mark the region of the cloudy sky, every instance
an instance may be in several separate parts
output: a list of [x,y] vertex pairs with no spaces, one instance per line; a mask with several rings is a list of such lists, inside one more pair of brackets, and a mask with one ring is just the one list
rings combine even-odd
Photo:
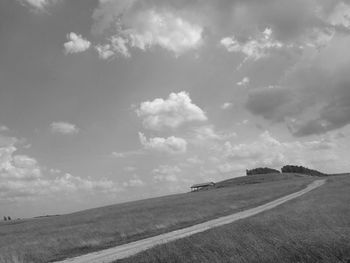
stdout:
[[0,1],[0,214],[23,217],[43,214],[64,213],[92,207],[155,196],[188,191],[191,184],[206,181],[215,181],[245,174],[245,170],[259,166],[278,168],[286,164],[304,165],[326,172],[350,171],[350,162],[348,157],[350,126],[350,0],[219,0],[8,0]]

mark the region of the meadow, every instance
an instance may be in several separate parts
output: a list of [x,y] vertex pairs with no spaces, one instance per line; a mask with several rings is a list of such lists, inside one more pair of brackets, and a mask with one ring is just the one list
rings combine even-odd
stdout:
[[248,262],[276,263],[285,262],[303,262],[346,263],[350,262],[350,176],[344,176],[328,177],[326,184],[319,188],[300,197],[271,210],[247,219],[223,226],[151,249],[127,259],[119,260],[118,263],[140,263],[153,262],[182,263],[190,262],[213,263],[235,262],[239,263]]
[[231,183],[228,188],[223,185],[219,188],[210,190],[167,196],[87,210],[66,215],[5,223],[0,224],[0,262],[7,263],[33,262],[35,263],[48,262],[86,253],[121,244],[188,226],[259,205],[301,189],[315,179],[311,177],[301,177],[297,175],[281,176],[278,180],[272,176],[270,182],[267,177],[259,183],[236,184]]

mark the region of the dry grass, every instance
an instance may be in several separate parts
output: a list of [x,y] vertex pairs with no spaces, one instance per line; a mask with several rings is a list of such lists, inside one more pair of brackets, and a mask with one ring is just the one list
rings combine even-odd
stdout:
[[238,222],[214,229],[146,251],[128,259],[117,261],[121,263],[162,262],[172,263],[179,262],[184,263],[188,262],[214,263],[233,262],[237,263],[250,262],[269,263],[278,262],[320,262],[329,263],[350,262],[350,176],[329,177],[327,184],[297,199],[291,201],[277,208],[259,215]]
[[63,216],[37,219],[9,224],[0,224],[0,262],[8,263],[21,262],[31,262],[40,263],[86,253],[96,250],[113,246],[187,226],[241,210],[264,203],[300,189],[314,179],[293,177],[280,181],[267,182],[259,184],[236,186],[192,193],[170,196],[122,204],[90,210]]

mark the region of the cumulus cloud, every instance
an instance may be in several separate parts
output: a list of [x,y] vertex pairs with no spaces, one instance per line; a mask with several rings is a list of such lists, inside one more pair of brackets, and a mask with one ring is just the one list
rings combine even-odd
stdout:
[[132,175],[130,179],[124,182],[123,183],[123,187],[139,187],[145,185],[145,182],[140,179],[135,173],[134,175]]
[[337,33],[329,40],[326,45],[319,49],[309,48],[302,56],[299,61],[284,74],[279,81],[281,85],[270,88],[258,88],[250,91],[248,97],[246,105],[247,109],[255,115],[259,115],[269,120],[276,121],[281,121],[285,120],[292,134],[298,137],[320,134],[345,127],[350,123],[349,112],[350,105],[349,100],[349,90],[350,80],[348,72],[350,65],[350,57],[346,55],[347,50],[350,43],[350,34],[341,33]]
[[121,188],[117,184],[110,180],[105,179],[97,180],[88,179],[82,178],[78,176],[74,176],[68,173],[63,175],[55,178],[53,182],[48,182],[50,191],[53,192],[62,192],[60,191],[67,192],[86,191],[106,193],[115,193],[121,190]]
[[77,34],[73,32],[67,35],[68,42],[64,43],[65,52],[68,54],[73,53],[78,53],[83,52],[89,49],[91,44],[88,40],[84,39],[82,36]]
[[192,24],[184,19],[170,12],[161,12],[154,10],[149,10],[139,14],[134,22],[134,28],[127,30],[128,37],[130,40],[130,46],[144,50],[149,47],[155,46],[157,45],[165,49],[174,52],[177,56],[189,50],[197,48],[202,44],[202,33],[203,29],[199,26]]
[[113,36],[109,39],[109,43],[104,45],[96,45],[95,48],[97,51],[101,59],[109,59],[114,57],[115,56],[120,55],[124,57],[130,57],[131,55],[128,46],[129,40],[120,36]]
[[114,29],[117,33],[111,36],[107,41],[112,42],[108,44],[97,47],[100,51],[102,46],[109,56],[120,54],[125,57],[130,57],[130,48],[136,48],[144,51],[157,46],[169,51],[178,56],[188,51],[199,48],[203,43],[203,28],[184,17],[178,12],[174,12],[169,9],[160,9],[150,5],[147,8],[147,2],[142,9],[139,5],[134,5],[135,1],[120,1],[116,2],[110,1],[101,1],[98,9],[94,11],[94,16],[96,23],[94,27],[95,31],[100,29],[104,30],[112,24],[116,25]]
[[342,1],[339,1],[335,6],[333,11],[328,15],[327,20],[330,24],[335,26],[339,25],[348,28],[350,27],[350,6],[349,4]]
[[143,124],[145,128],[155,130],[161,130],[165,128],[176,128],[183,124],[187,122],[198,121],[206,121],[207,119],[205,112],[199,107],[193,103],[188,93],[184,92],[177,93],[171,93],[167,99],[158,98],[152,101],[142,102],[139,107],[136,111],[137,115],[143,119]]
[[164,152],[172,154],[178,154],[185,153],[187,149],[187,142],[185,139],[172,136],[167,138],[157,137],[147,139],[144,134],[140,133],[139,134],[140,143],[144,146],[145,149],[158,151],[159,152]]
[[22,3],[30,6],[38,10],[43,10],[50,4],[57,2],[59,0],[18,0]]
[[[119,186],[113,182],[107,179],[95,180],[83,178],[66,173],[64,174],[58,169],[53,169],[47,170],[41,166],[36,159],[27,155],[19,154],[17,153],[18,149],[19,140],[11,137],[7,137],[0,135],[0,201],[17,201],[23,199],[34,198],[45,195],[46,196],[65,193],[69,194],[78,191],[85,191],[86,193],[101,192],[105,193],[116,192],[120,190]],[[55,178],[49,177],[45,175],[45,171],[49,172],[55,176]]]
[[[245,58],[254,61],[270,55],[276,51],[287,52],[291,49],[306,45],[306,41],[310,44],[315,36],[310,37],[309,35],[322,34],[327,28],[338,31],[348,31],[348,5],[347,1],[330,0],[325,2],[296,0],[292,2],[287,0],[275,1],[212,1],[208,0],[196,1],[143,0],[117,1],[101,1],[93,14],[94,22],[92,32],[96,35],[102,36],[107,40],[113,36],[121,37],[125,40],[127,49],[136,48],[144,50],[157,46],[179,55],[187,51],[197,49],[203,45],[205,40],[208,44],[214,43],[206,40],[210,38],[221,39],[221,45],[231,52],[237,52],[243,54]],[[233,36],[227,34],[232,31]],[[111,48],[112,52],[119,53]]]
[[233,105],[234,104],[230,102],[226,102],[221,105],[221,109],[226,110],[232,107]]
[[54,133],[66,135],[71,135],[79,133],[79,128],[74,124],[66,122],[54,122],[50,124],[50,126],[51,132]]
[[115,54],[110,44],[107,44],[103,45],[96,45],[95,48],[98,53],[99,57],[100,58],[106,60],[114,56]]
[[183,171],[178,166],[160,165],[160,166],[152,171],[153,174],[155,174],[153,177],[154,181],[159,182],[176,182],[180,180],[179,175]]
[[270,132],[266,131],[259,135],[256,141],[245,143],[233,144],[230,142],[225,142],[224,146],[220,149],[221,157],[218,165],[220,172],[238,171],[242,172],[247,169],[259,166],[269,166],[279,168],[286,164],[298,164],[313,167],[313,165],[323,163],[322,165],[328,164],[336,160],[337,157],[334,150],[337,146],[336,142],[330,138],[322,138],[318,140],[308,141],[291,141],[283,142],[272,136]]
[[246,87],[250,82],[250,79],[248,77],[244,77],[241,81],[237,82],[237,85],[240,86]]
[[248,40],[238,40],[235,36],[222,38],[220,42],[222,46],[226,48],[228,52],[236,52],[245,54],[245,59],[250,59],[255,61],[267,56],[271,52],[276,49],[280,49],[284,46],[281,42],[277,41],[272,38],[272,31],[270,28],[266,28],[264,31],[257,36],[253,38],[249,38]]

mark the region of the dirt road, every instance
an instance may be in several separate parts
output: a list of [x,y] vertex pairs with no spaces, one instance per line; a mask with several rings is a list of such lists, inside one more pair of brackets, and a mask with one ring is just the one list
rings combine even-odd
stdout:
[[326,180],[317,180],[310,184],[305,188],[297,192],[280,198],[260,206],[226,216],[222,217],[189,227],[170,232],[156,236],[140,240],[101,251],[91,253],[57,262],[55,263],[108,263],[120,259],[128,257],[155,246],[189,236],[216,227],[231,223],[241,219],[243,219],[274,208],[288,201],[298,197],[310,191],[319,187],[324,184]]

